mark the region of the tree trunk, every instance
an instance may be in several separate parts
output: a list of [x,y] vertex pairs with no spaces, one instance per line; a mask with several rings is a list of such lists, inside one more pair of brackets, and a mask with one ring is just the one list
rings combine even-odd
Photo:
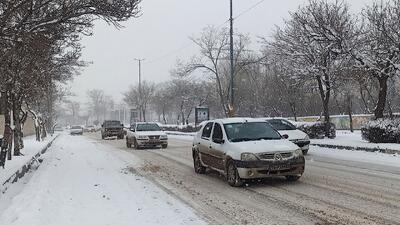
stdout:
[[7,107],[7,97],[6,92],[1,92],[1,98],[3,111],[5,118],[5,126],[1,148],[0,155],[0,166],[4,168],[7,155],[8,143],[6,138],[8,138],[8,127],[6,123],[7,121],[7,115],[9,112],[8,108]]
[[18,156],[22,154],[21,153],[20,151],[22,147],[22,127],[20,113],[20,107],[17,101],[14,101],[13,104],[13,116],[12,114],[14,121],[14,156]]
[[394,119],[394,116],[392,108],[391,101],[389,100],[387,100],[387,107],[390,119]]
[[374,113],[376,119],[385,117],[384,116],[384,113],[386,102],[388,85],[387,84],[388,77],[384,76],[385,77],[380,77],[378,78],[379,82],[379,91],[378,100],[375,108]]
[[146,122],[146,118],[145,109],[144,106],[142,112],[143,122]]
[[167,124],[165,113],[165,108],[163,108],[162,113],[163,120],[164,124]]
[[349,120],[350,130],[353,134],[354,131],[353,126],[352,109],[352,104],[351,95],[348,95],[347,105],[347,109],[349,117]]
[[325,126],[325,136],[328,137],[329,137],[330,131],[330,121],[329,104],[329,99],[325,99],[323,105],[323,109],[324,113],[323,111]]
[[47,122],[43,121],[41,123],[41,138],[42,140],[47,137],[46,123]]
[[9,105],[7,101],[7,103],[6,112],[4,116],[5,118],[5,122],[4,135],[3,139],[5,150],[7,154],[7,159],[10,160],[12,159],[12,149],[13,135],[12,122],[11,113],[9,109]]
[[290,107],[293,114],[294,119],[297,123],[297,111],[296,104],[297,103],[293,102],[291,104],[290,102]]
[[193,109],[192,107],[186,116],[186,120],[185,118],[186,122],[187,126],[189,123],[189,118],[192,113]]
[[[325,75],[324,85],[320,76],[317,77],[318,86],[322,103],[323,108],[323,112],[325,127],[325,136],[328,137],[329,137],[330,129],[330,118],[329,107],[330,93],[331,89],[330,88],[330,84],[328,75]],[[324,88],[325,85],[325,90]]]

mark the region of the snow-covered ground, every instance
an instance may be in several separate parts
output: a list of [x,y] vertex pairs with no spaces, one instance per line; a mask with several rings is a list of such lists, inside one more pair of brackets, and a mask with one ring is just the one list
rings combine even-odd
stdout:
[[310,146],[308,157],[312,160],[314,156],[325,157],[343,160],[358,162],[375,164],[387,166],[400,167],[400,154],[388,154],[376,152],[353,151],[351,150],[342,150],[329,148],[325,148],[316,146]]
[[168,137],[174,139],[182,140],[187,141],[192,141],[196,133],[188,133],[172,131],[167,131]]
[[20,152],[24,155],[22,156],[13,156],[12,160],[10,161],[6,161],[5,168],[0,168],[0,191],[1,189],[1,185],[24,165],[29,162],[32,158],[34,156],[40,151],[52,140],[56,137],[55,134],[54,136],[50,136],[41,142],[36,141],[35,136],[29,136],[24,138],[24,145],[25,147]]
[[17,184],[23,186],[17,194],[13,191],[6,192],[2,197],[0,194],[0,225],[11,225],[56,225],[89,225],[94,224],[98,225],[159,224],[206,224],[193,213],[191,209],[175,198],[168,194],[140,175],[136,174],[136,167],[141,166],[141,162],[132,154],[81,136],[61,135],[44,156],[44,160],[41,166],[23,183]]
[[337,133],[337,137],[334,139],[315,139],[311,140],[312,145],[313,144],[324,144],[328,145],[345,146],[367,148],[374,148],[387,149],[396,150],[400,151],[400,144],[382,143],[377,144],[375,143],[369,143],[368,141],[362,140],[361,133],[361,131],[357,130],[352,133],[350,131],[344,130],[338,130]]

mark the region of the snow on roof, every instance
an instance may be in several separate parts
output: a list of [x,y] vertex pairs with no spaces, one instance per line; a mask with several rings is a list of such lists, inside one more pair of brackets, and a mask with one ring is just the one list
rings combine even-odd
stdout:
[[160,125],[160,123],[156,122],[137,122],[134,124],[155,124]]
[[285,120],[289,120],[287,118],[281,117],[259,117],[261,118],[256,118],[258,119],[267,120],[278,119]]
[[220,119],[210,120],[210,122],[218,122],[224,124],[233,123],[237,123],[254,122],[265,122],[264,120],[256,118],[239,117],[236,117],[232,118],[228,118]]

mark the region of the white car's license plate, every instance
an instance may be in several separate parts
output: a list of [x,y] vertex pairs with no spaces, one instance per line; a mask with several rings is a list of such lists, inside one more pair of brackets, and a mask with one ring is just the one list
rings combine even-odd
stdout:
[[290,165],[288,164],[279,164],[275,165],[271,165],[270,167],[270,170],[274,171],[279,170],[285,170],[290,168]]

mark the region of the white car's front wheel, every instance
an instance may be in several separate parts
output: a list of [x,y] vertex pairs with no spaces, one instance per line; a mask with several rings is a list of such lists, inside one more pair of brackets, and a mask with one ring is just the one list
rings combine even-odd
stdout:
[[206,170],[206,169],[201,163],[200,158],[198,154],[199,153],[194,153],[193,157],[194,167],[195,172],[199,174],[204,174]]
[[136,139],[136,137],[133,142],[134,149],[137,149],[135,150],[139,149],[139,145]]
[[229,185],[235,187],[239,187],[243,185],[243,181],[242,180],[239,176],[236,166],[235,166],[233,161],[229,161],[227,167],[227,181]]

